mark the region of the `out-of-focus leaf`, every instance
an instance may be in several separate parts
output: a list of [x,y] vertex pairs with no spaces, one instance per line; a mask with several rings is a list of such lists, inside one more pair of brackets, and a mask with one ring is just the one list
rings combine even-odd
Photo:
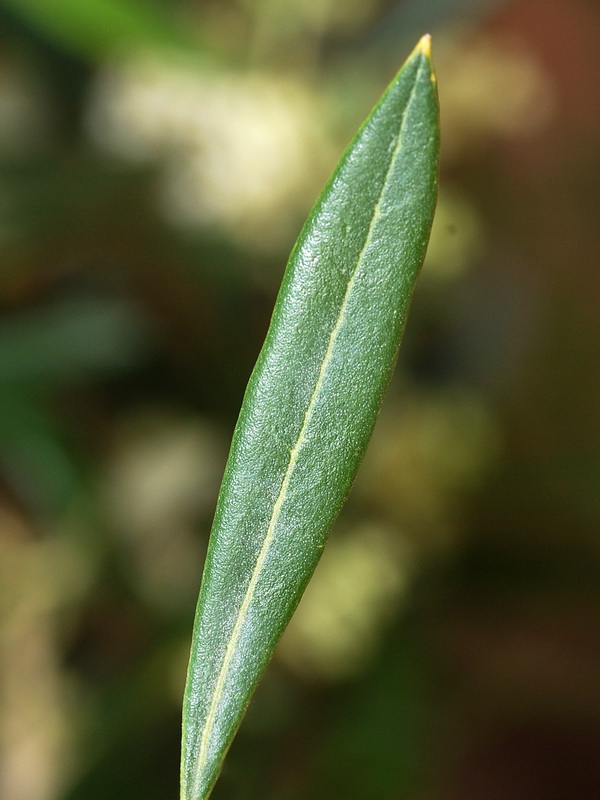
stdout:
[[248,386],[220,494],[197,611],[185,699],[182,765],[182,799],[202,800],[210,795],[225,755],[260,676],[317,563],[328,532],[348,492],[371,433],[395,361],[417,275],[424,258],[435,205],[439,138],[437,97],[429,50],[429,38],[424,36],[349,147],[309,217],[290,258],[267,338]]
[[162,48],[192,50],[196,42],[177,24],[173,15],[164,12],[164,8],[156,4],[137,0],[3,0],[5,5],[58,44],[85,58],[99,58],[116,50]]
[[60,425],[40,400],[29,392],[9,389],[5,385],[0,392],[0,468],[4,480],[17,498],[33,513],[61,510],[75,492],[82,475],[73,455],[66,445],[64,433]]
[[88,375],[111,373],[136,364],[146,354],[150,339],[150,333],[146,322],[138,310],[126,303],[96,300],[64,302],[20,317],[13,321],[3,320],[0,326],[0,383],[38,383],[59,384]]

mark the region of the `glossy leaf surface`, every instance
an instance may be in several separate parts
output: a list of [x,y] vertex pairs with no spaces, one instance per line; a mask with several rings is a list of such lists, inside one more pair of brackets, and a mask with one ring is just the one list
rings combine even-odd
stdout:
[[328,532],[348,492],[370,436],[395,360],[416,278],[424,258],[435,205],[439,141],[437,97],[427,37],[423,38],[351,143],[305,224],[288,264],[267,337],[250,380],[234,435],[217,507],[196,616],[184,706],[184,730],[182,760],[182,799],[199,800],[208,797],[253,691],[317,563]]

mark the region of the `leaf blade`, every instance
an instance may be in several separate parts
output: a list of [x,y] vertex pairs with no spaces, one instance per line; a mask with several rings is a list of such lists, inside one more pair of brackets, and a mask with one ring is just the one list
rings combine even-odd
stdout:
[[184,707],[184,736],[182,758],[182,799],[199,800],[208,797],[254,688],[316,564],[328,532],[346,496],[367,443],[393,367],[416,277],[423,261],[435,204],[438,149],[437,98],[427,36],[423,38],[351,143],[309,217],[290,258],[267,337],[246,392],[218,502],[196,617]]

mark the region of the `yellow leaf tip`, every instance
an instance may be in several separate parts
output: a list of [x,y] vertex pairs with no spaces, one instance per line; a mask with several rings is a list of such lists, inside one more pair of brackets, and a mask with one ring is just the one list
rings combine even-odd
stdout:
[[425,34],[419,41],[415,49],[415,51],[423,54],[426,58],[431,59],[431,34]]
[[437,81],[433,66],[431,52],[431,34],[426,34],[419,40],[410,57],[418,56],[422,56],[428,60],[429,64],[429,73],[431,82],[435,87]]

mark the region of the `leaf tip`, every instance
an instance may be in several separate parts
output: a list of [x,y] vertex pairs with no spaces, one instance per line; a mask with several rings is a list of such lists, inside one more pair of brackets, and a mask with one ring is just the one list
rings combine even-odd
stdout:
[[431,59],[431,34],[426,34],[421,37],[415,49],[415,55],[418,51],[427,58]]
[[411,56],[423,56],[429,63],[429,70],[431,82],[435,85],[437,81],[432,61],[431,46],[431,34],[424,34],[421,38],[414,49]]

